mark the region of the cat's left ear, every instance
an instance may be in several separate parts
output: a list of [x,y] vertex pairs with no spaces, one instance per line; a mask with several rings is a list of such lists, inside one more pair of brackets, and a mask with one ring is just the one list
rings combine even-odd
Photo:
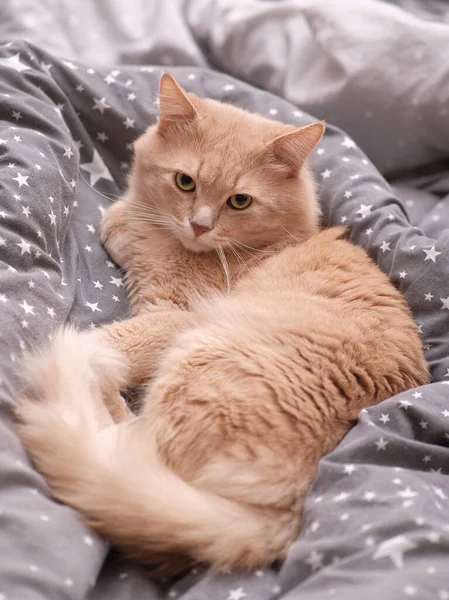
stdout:
[[307,126],[301,127],[275,138],[270,144],[275,156],[289,167],[294,173],[298,173],[307,157],[319,142],[325,130],[325,121],[320,121]]
[[168,72],[164,72],[161,78],[159,92],[159,104],[160,108],[159,115],[159,129],[162,130],[166,127],[172,124],[191,122],[196,119],[197,115],[196,109],[185,91]]

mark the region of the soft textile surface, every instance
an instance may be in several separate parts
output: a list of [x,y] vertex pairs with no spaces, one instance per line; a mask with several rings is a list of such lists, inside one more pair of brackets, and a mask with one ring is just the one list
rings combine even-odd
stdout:
[[[259,87],[269,90],[342,127],[361,145],[382,172],[396,178],[405,171],[446,158],[448,100],[449,6],[445,0],[291,0],[165,0],[161,2],[144,2],[140,0],[40,0],[3,0],[0,4],[0,39],[25,39],[62,56],[105,65],[123,63],[213,66]],[[435,187],[439,182],[447,192],[447,177],[439,164],[418,173]]]
[[[307,502],[303,530],[281,569],[217,577],[200,569],[162,587],[146,579],[140,570],[109,555],[106,544],[82,525],[72,511],[52,500],[42,479],[32,468],[11,429],[11,413],[19,356],[32,341],[43,340],[68,319],[85,328],[125,316],[126,306],[121,275],[97,240],[100,213],[123,189],[131,155],[131,142],[155,117],[159,67],[99,69],[72,61],[61,61],[27,44],[15,43],[0,47],[0,380],[0,599],[113,599],[251,600],[336,597],[354,599],[373,598],[373,590],[391,599],[414,595],[422,599],[449,597],[447,569],[449,534],[447,517],[449,490],[447,478],[449,423],[448,383],[449,363],[449,215],[434,197],[415,190],[414,219],[425,227],[425,232],[410,225],[404,205],[350,137],[330,126],[314,158],[325,218],[330,222],[352,225],[352,240],[364,246],[405,294],[421,327],[435,383],[394,398],[362,414],[358,424],[337,449],[322,461],[319,476]],[[201,95],[221,99],[291,123],[304,124],[312,119],[295,105],[217,73],[205,70],[175,68],[171,70],[183,86]]]

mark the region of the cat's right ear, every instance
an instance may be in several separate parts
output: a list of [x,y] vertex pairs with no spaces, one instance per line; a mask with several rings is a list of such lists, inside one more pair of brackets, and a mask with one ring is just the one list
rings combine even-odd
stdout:
[[175,124],[190,122],[194,121],[197,116],[197,111],[187,94],[171,75],[167,72],[164,72],[161,78],[159,92],[159,104],[160,108],[158,129],[162,132],[167,128]]
[[290,168],[293,175],[297,175],[307,157],[319,142],[325,130],[325,124],[323,120],[309,125],[297,128],[285,134],[278,136],[271,142],[270,146],[278,160],[282,162]]

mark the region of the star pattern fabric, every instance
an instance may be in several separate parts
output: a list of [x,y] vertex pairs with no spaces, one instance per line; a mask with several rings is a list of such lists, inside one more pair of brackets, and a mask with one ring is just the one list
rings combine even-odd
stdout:
[[[116,560],[104,541],[83,526],[72,511],[54,502],[40,476],[35,472],[11,429],[11,414],[23,350],[51,338],[56,328],[68,321],[85,330],[127,316],[123,274],[103,250],[98,237],[100,216],[125,188],[135,138],[156,120],[159,67],[148,67],[102,70],[71,61],[62,61],[24,42],[0,46],[0,393],[0,600],[35,598],[38,589],[44,598],[159,600],[163,598],[234,600],[321,600],[327,597],[355,599],[372,597],[373,590],[387,598],[449,598],[447,563],[449,556],[448,502],[449,428],[449,204],[444,200],[430,213],[395,194],[351,138],[330,125],[312,160],[319,183],[324,222],[349,226],[352,241],[364,247],[407,298],[418,325],[434,382],[417,390],[409,391],[362,412],[356,425],[337,448],[321,461],[318,476],[306,500],[302,532],[282,565],[248,574],[215,575],[198,567],[179,580],[162,584],[150,581],[139,567]],[[186,89],[247,108],[292,124],[305,125],[313,119],[292,104],[218,73],[185,67],[170,69]]]

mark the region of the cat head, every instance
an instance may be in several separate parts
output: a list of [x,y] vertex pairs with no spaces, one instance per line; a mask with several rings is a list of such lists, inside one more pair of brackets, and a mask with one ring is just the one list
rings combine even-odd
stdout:
[[319,212],[312,175],[304,162],[324,133],[324,124],[319,122],[300,128],[280,123],[226,104],[185,92],[169,74],[165,73],[160,82],[160,112],[158,124],[149,128],[135,143],[135,159],[130,181],[131,199],[135,202],[143,221],[164,227],[187,248],[197,252],[232,246],[258,248],[272,244],[292,236],[306,239],[317,229]]

